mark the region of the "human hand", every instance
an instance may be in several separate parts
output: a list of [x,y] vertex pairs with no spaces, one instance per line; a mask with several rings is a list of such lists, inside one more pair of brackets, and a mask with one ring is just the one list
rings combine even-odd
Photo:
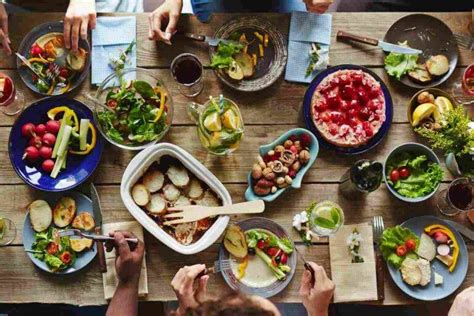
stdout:
[[205,264],[198,264],[191,266],[186,266],[178,270],[172,281],[171,285],[178,299],[179,307],[177,311],[177,315],[183,315],[188,308],[196,308],[205,299],[207,292],[207,284],[209,277],[208,275],[201,276],[197,281],[198,285],[196,289],[194,289],[194,284],[199,273],[205,270]]
[[321,14],[326,12],[331,4],[332,4],[333,0],[302,0],[305,2],[307,10],[310,12],[317,13]]
[[7,55],[11,55],[12,52],[10,46],[11,42],[9,37],[8,24],[8,15],[3,4],[1,2],[0,4],[0,42],[4,51],[5,51]]
[[94,29],[96,25],[96,19],[95,0],[70,0],[70,2],[64,20],[64,38],[66,49],[72,49],[72,51],[78,51],[79,35],[82,40],[87,40],[87,33],[88,29]]
[[323,267],[313,262],[308,262],[314,271],[314,286],[311,282],[311,272],[304,270],[299,293],[302,298],[302,301],[307,311],[309,316],[323,316],[328,315],[328,310],[330,302],[334,292],[335,286],[333,282],[327,276]]
[[474,285],[462,291],[462,292],[457,295],[449,311],[448,316],[470,316],[474,315]]
[[144,253],[144,243],[139,239],[137,244],[130,244],[134,246],[131,248],[129,244],[124,238],[137,238],[133,233],[125,231],[116,231],[108,235],[114,237],[114,241],[108,242],[106,244],[107,251],[110,252],[114,247],[116,250],[116,257],[115,266],[118,279],[123,284],[130,284],[138,286],[138,283],[140,275]]
[[[165,0],[158,8],[149,15],[149,39],[154,40],[161,41],[171,46],[170,40],[172,36],[176,31],[176,27],[179,19],[183,4],[182,5],[182,0]],[[163,22],[168,21],[165,31],[166,32],[162,32]]]

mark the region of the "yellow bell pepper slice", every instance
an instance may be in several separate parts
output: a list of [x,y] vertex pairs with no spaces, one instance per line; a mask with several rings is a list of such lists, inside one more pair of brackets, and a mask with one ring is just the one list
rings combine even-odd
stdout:
[[27,60],[31,63],[36,62],[44,64],[48,62],[47,61],[41,58],[40,58],[34,57],[36,58],[30,58]]
[[264,47],[268,47],[269,41],[269,36],[266,32],[264,35]]
[[425,230],[426,233],[431,236],[435,234],[433,233],[439,232],[443,233],[448,236],[451,240],[453,244],[453,260],[452,264],[447,268],[450,272],[454,271],[455,266],[456,266],[459,255],[459,245],[454,235],[450,229],[443,225],[435,224],[436,225],[431,225],[426,227]]
[[86,145],[86,149],[83,151],[79,151],[69,150],[69,153],[73,154],[82,155],[86,155],[90,153],[95,146],[96,145],[97,137],[95,127],[89,122],[88,126],[91,131],[91,143]]
[[68,83],[65,87],[61,89],[60,93],[62,94],[68,92],[71,87],[71,82],[68,82]]
[[155,91],[158,91],[160,94],[160,106],[155,118],[155,119],[152,121],[156,123],[161,117],[163,113],[165,106],[165,100],[166,94],[161,91],[161,89],[155,88]]
[[54,120],[58,114],[63,113],[67,111],[69,111],[72,117],[73,117],[74,125],[74,130],[77,131],[79,127],[79,122],[78,118],[76,114],[73,110],[66,106],[61,106],[50,109],[47,113],[47,115],[49,119]]
[[54,79],[51,83],[51,85],[47,93],[48,95],[52,95],[52,94],[54,91],[56,84],[55,80]]
[[255,30],[254,35],[259,39],[260,43],[263,43],[264,41],[264,36],[258,32],[256,31]]
[[243,261],[238,265],[238,275],[236,276],[238,280],[242,279],[245,275],[246,270],[248,266],[248,257],[245,257]]

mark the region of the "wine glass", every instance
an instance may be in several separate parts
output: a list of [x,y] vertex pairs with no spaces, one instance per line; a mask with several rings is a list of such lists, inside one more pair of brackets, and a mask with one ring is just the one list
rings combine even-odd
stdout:
[[14,240],[16,236],[16,227],[14,223],[14,222],[7,218],[4,218],[0,217],[0,246],[6,246],[12,243]]
[[470,104],[474,103],[474,64],[471,64],[466,68],[464,72],[460,83],[455,83],[452,89],[452,94],[456,102],[463,104]]
[[0,73],[0,111],[7,115],[12,116],[17,114],[23,110],[25,104],[23,95],[17,91],[14,83],[11,77],[10,77],[4,73]]
[[437,205],[441,213],[447,216],[454,216],[462,212],[472,210],[474,209],[474,183],[472,179],[468,178],[458,178],[451,183],[447,189],[442,190],[438,193],[437,200]]
[[203,89],[203,81],[202,77],[203,73],[203,66],[202,64],[196,55],[188,53],[184,53],[179,55],[172,61],[171,66],[171,71],[172,75],[176,82],[178,86],[178,90],[186,97],[194,97],[200,94]]

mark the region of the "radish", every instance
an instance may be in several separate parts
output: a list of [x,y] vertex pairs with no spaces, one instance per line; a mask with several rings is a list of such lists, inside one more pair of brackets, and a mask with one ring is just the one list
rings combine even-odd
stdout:
[[46,130],[46,126],[43,124],[38,124],[34,129],[34,131],[37,136],[41,136],[45,134]]
[[59,132],[60,127],[60,123],[59,122],[54,120],[51,120],[46,123],[46,131],[55,135]]
[[39,153],[40,155],[43,159],[47,159],[51,158],[52,154],[52,149],[51,147],[43,146],[39,149]]
[[450,251],[450,247],[446,244],[441,244],[437,246],[437,251],[440,256],[444,256],[449,255]]
[[45,159],[42,164],[42,168],[45,172],[50,173],[51,173],[54,167],[55,162],[51,159]]
[[29,146],[34,146],[32,147],[40,148],[42,145],[42,140],[40,136],[35,136],[31,138],[30,139],[28,143]]
[[51,133],[47,133],[43,135],[42,140],[43,144],[49,147],[51,147],[55,144],[56,140],[56,136]]
[[39,156],[39,151],[36,147],[32,146],[28,146],[25,150],[24,154],[22,158],[23,159],[25,159],[31,162],[34,162],[39,159],[40,155]]
[[447,235],[439,231],[434,233],[434,236],[433,236],[437,243],[443,244],[447,243],[448,239],[448,237]]
[[23,136],[28,138],[33,136],[34,135],[35,125],[31,123],[27,123],[23,125],[21,129],[22,135]]

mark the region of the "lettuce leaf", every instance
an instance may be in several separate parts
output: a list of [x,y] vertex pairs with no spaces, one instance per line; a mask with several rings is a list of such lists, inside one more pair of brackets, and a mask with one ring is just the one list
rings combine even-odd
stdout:
[[[399,268],[406,256],[399,256],[396,253],[396,249],[399,245],[403,245],[408,239],[414,239],[416,246],[415,251],[419,245],[419,238],[414,232],[407,228],[402,227],[398,225],[392,228],[385,229],[381,237],[380,242],[379,248],[381,252],[384,259],[391,264],[396,268]],[[408,252],[407,256],[416,256],[415,252]]]
[[417,54],[401,54],[393,52],[386,56],[384,61],[386,70],[389,75],[394,77],[399,80],[405,74],[415,68],[417,62],[418,56]]
[[215,68],[224,69],[229,67],[234,60],[233,55],[239,53],[243,48],[243,44],[235,43],[230,42],[230,43],[219,42],[216,53],[212,55],[211,62],[211,67]]
[[46,253],[45,256],[45,263],[52,269],[50,270],[56,271],[62,268],[64,264],[63,263],[59,258],[53,255]]

